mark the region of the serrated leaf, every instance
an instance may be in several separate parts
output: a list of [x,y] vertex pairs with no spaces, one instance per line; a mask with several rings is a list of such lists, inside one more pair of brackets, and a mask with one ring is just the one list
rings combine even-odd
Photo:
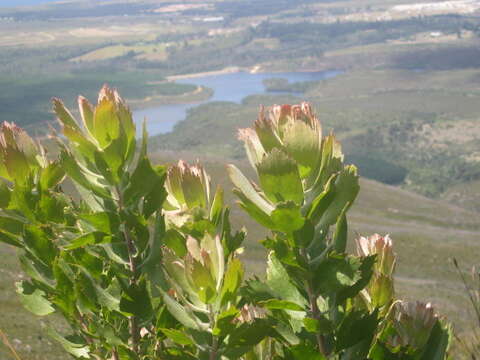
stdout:
[[295,204],[295,203],[290,201],[285,203],[278,204],[275,210],[271,214],[271,220],[274,222],[275,226],[274,230],[276,230],[288,233],[292,233],[300,229],[304,226],[305,222],[305,218],[302,216],[300,207]]
[[45,316],[55,312],[51,302],[47,300],[45,292],[35,287],[26,281],[16,282],[17,292],[20,296],[20,299],[25,308],[34,314],[38,316]]
[[277,258],[274,253],[271,252],[268,257],[267,270],[267,276],[266,283],[275,293],[280,299],[287,300],[297,304],[304,307],[307,305],[307,301],[300,293],[290,280],[290,277],[283,266]]
[[378,312],[376,311],[370,314],[360,311],[353,310],[345,316],[336,332],[337,341],[335,347],[338,352],[353,346],[365,340],[370,341],[373,339],[378,323]]
[[53,243],[51,238],[43,231],[39,227],[31,225],[26,225],[24,232],[24,240],[26,245],[31,252],[40,259],[47,265],[51,264],[55,258],[58,251],[56,247]]

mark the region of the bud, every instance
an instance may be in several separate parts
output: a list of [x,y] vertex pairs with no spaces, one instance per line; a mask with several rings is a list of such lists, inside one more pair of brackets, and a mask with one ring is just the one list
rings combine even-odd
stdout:
[[393,327],[396,333],[387,341],[392,347],[403,346],[409,346],[415,349],[421,349],[426,345],[431,333],[431,331],[438,319],[431,304],[432,303],[412,302],[408,302],[402,301],[395,304],[393,310]]
[[92,106],[87,99],[81,96],[78,99],[78,104],[83,126],[82,128],[60,100],[55,98],[53,100],[54,110],[61,125],[64,135],[73,142],[82,147],[88,146],[88,141],[103,151],[107,148],[115,141],[115,150],[120,158],[125,158],[128,154],[132,154],[135,148],[135,139],[136,133],[131,111],[120,96],[117,91],[111,89],[105,85],[101,90],[99,94],[97,106]]
[[197,207],[204,209],[209,209],[210,203],[210,180],[205,170],[198,162],[194,165],[189,165],[181,159],[177,165],[172,166],[168,169],[166,183],[166,188],[168,193],[167,200],[168,203],[167,210],[183,211],[190,210]]
[[395,267],[396,259],[393,249],[393,244],[391,238],[387,234],[384,238],[378,234],[367,237],[361,237],[356,240],[358,255],[364,257],[372,255],[377,255],[377,260],[375,268],[377,272],[387,276],[392,276]]
[[373,275],[366,289],[369,296],[368,302],[374,307],[386,307],[382,310],[386,313],[388,307],[392,303],[394,295],[394,287],[393,274],[396,261],[391,238],[387,234],[384,238],[377,233],[369,237],[361,237],[356,240],[358,255],[364,257],[373,255],[377,256],[376,262],[373,269]]
[[170,277],[175,283],[177,289],[181,289],[187,295],[190,302],[199,308],[199,301],[203,304],[208,304],[213,302],[216,298],[219,292],[223,280],[225,264],[223,248],[219,236],[213,237],[207,234],[199,241],[189,235],[186,241],[187,254],[182,258],[176,257],[173,252],[166,248],[164,250],[165,267]]
[[13,123],[4,122],[0,127],[0,175],[6,179],[13,182],[25,182],[31,174],[31,170],[46,165],[46,160],[39,147],[25,131]]
[[246,150],[251,164],[256,168],[274,149],[278,149],[287,157],[294,161],[301,179],[307,179],[314,169],[318,166],[321,159],[321,145],[322,143],[320,126],[309,104],[305,102],[299,105],[276,105],[267,110],[267,115],[262,108],[253,128],[243,129],[239,130],[239,136],[240,140],[244,141]]

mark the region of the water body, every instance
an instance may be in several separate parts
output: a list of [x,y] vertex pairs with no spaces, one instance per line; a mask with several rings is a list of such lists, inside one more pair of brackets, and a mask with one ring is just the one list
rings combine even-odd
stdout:
[[134,119],[137,124],[137,128],[140,129],[144,118],[147,118],[147,129],[150,136],[171,132],[176,123],[185,119],[189,110],[199,105],[215,101],[226,101],[240,103],[245,97],[256,94],[274,94],[279,92],[268,92],[263,84],[263,80],[269,78],[283,78],[288,79],[290,83],[323,80],[334,77],[342,73],[339,69],[330,71],[312,72],[257,73],[242,72],[214,75],[178,80],[178,83],[186,83],[207,87],[213,89],[214,93],[212,97],[207,100],[193,104],[185,104],[163,105],[153,107],[135,111],[133,114]]

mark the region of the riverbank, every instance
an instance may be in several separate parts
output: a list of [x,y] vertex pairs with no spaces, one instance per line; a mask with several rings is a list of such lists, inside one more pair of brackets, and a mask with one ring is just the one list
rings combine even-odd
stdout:
[[197,86],[196,90],[180,95],[171,96],[159,95],[154,95],[148,96],[142,99],[127,99],[127,102],[132,110],[141,110],[155,106],[168,105],[189,104],[193,104],[205,101],[212,97],[214,92],[213,90],[207,87],[201,86]]
[[211,71],[195,73],[168,76],[165,78],[169,81],[183,80],[186,79],[202,77],[209,76],[221,75],[240,72],[241,71],[246,71],[250,72],[251,71],[247,68],[243,68],[236,66],[232,66],[219,70]]

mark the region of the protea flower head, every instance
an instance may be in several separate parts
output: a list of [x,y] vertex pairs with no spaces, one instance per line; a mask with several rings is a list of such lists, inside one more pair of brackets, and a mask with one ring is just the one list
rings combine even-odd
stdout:
[[393,249],[393,242],[389,235],[382,236],[378,234],[375,234],[368,237],[361,237],[356,240],[358,256],[364,256],[377,255],[377,259],[376,270],[380,273],[386,276],[391,276],[395,268],[396,258]]
[[13,123],[5,122],[0,126],[0,176],[12,182],[23,182],[28,179],[32,169],[46,166],[46,159],[43,153],[43,150],[24,130]]
[[184,211],[196,208],[209,209],[210,203],[210,179],[203,167],[198,162],[194,165],[190,165],[181,159],[176,165],[170,166],[167,172],[166,187],[168,193],[167,200],[168,203],[167,210]]
[[87,146],[84,142],[90,142],[98,148],[104,150],[114,143],[115,151],[120,152],[123,157],[128,153],[133,153],[135,145],[135,126],[133,120],[131,111],[120,96],[117,90],[112,90],[106,84],[100,91],[97,105],[94,107],[87,99],[82,96],[78,97],[78,104],[82,122],[82,128],[72,115],[65,107],[59,99],[53,98],[54,111],[61,125],[64,135],[78,146]]
[[377,255],[376,263],[373,269],[374,271],[371,279],[363,294],[366,295],[369,304],[374,307],[386,307],[381,311],[385,312],[389,310],[387,308],[393,302],[394,294],[394,285],[393,276],[396,260],[393,250],[393,244],[391,238],[387,235],[383,237],[377,234],[367,237],[361,237],[356,240],[358,255],[364,257],[373,255]]
[[164,257],[166,269],[170,277],[174,282],[177,290],[183,291],[190,302],[195,306],[200,308],[216,300],[219,291],[222,284],[225,268],[225,264],[223,248],[219,236],[213,237],[206,233],[200,241],[190,236],[187,237],[186,242],[187,253],[183,257],[179,257],[166,247],[164,250]]
[[[230,177],[236,188],[234,192],[240,198],[240,206],[263,225],[272,229],[284,231],[294,231],[303,226],[303,222],[298,215],[300,211],[308,216],[312,223],[325,228],[335,223],[340,211],[353,202],[358,192],[358,176],[355,166],[344,166],[342,152],[339,144],[332,135],[322,138],[321,127],[310,105],[306,102],[296,105],[276,105],[267,109],[262,108],[259,115],[252,128],[239,130],[239,137],[244,143],[249,160],[258,175],[258,186],[249,180],[233,165],[229,165],[228,169]],[[319,204],[322,196],[334,203],[329,211],[321,210]],[[291,225],[285,227],[285,222],[278,219],[285,216],[293,220]],[[343,195],[343,191],[348,188],[350,193]]]
[[415,349],[422,349],[426,344],[430,336],[432,328],[438,320],[438,316],[436,315],[431,303],[413,302],[408,302],[402,301],[395,304],[393,310],[393,326],[396,332],[396,334],[390,338],[388,342],[392,347],[403,346],[409,346]]
[[[320,125],[309,104],[305,102],[298,105],[275,105],[266,111],[262,108],[258,118],[255,122],[253,128],[243,129],[239,130],[239,138],[244,141],[248,157],[253,167],[257,168],[264,162],[265,158],[271,156],[277,152],[281,152],[285,157],[297,163],[298,171],[301,178],[306,180],[318,163],[320,158],[322,138]],[[273,156],[280,157],[278,154]]]

